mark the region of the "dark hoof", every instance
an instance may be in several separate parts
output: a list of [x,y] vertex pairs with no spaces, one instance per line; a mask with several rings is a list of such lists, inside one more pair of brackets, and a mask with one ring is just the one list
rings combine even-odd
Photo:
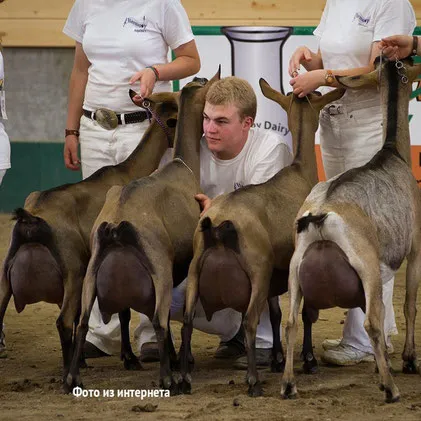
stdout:
[[170,396],[176,396],[180,394],[180,385],[178,383],[172,382],[172,383],[169,389],[170,393]]
[[191,388],[192,390],[191,383],[184,379],[183,379],[179,385],[180,393],[185,394],[191,394]]
[[297,397],[297,393],[295,384],[289,383],[287,383],[282,389],[281,396],[285,399],[294,399]]
[[[78,391],[74,390],[76,389],[83,389],[84,387],[82,382],[78,381],[77,381],[72,378],[70,378],[70,380],[68,375],[67,380],[63,381],[63,390],[64,394],[73,394]],[[74,395],[77,396],[79,395]]]
[[318,371],[318,363],[313,354],[308,354],[306,359],[304,361],[303,366],[303,370],[305,374],[316,374]]
[[282,360],[281,362],[274,360],[272,360],[271,363],[271,372],[274,373],[283,373],[285,368],[285,360]]
[[257,382],[253,385],[249,385],[248,391],[248,395],[251,397],[259,397],[263,395],[263,391],[262,384],[259,382]]
[[411,361],[406,361],[403,363],[403,367],[402,372],[405,374],[419,374],[420,372],[419,368],[415,360]]
[[124,367],[127,370],[135,371],[138,370],[142,370],[143,367],[142,366],[138,358],[133,354],[130,358],[123,357]]
[[400,395],[398,394],[394,396],[391,390],[389,389],[385,389],[386,396],[385,401],[387,403],[394,403],[399,401],[400,399]]

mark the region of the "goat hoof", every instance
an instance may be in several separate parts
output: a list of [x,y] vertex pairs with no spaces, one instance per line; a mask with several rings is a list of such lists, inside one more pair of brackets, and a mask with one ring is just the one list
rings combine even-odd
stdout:
[[123,357],[124,368],[127,370],[136,371],[136,370],[140,370],[143,368],[138,358],[133,354],[133,355],[128,358],[127,357]]
[[310,359],[308,354],[307,357],[304,361],[303,366],[303,370],[305,374],[316,374],[318,371],[318,363],[317,361],[311,353],[311,357]]
[[253,397],[259,397],[263,395],[263,391],[262,384],[258,381],[253,385],[249,385],[248,392],[248,396]]
[[420,372],[419,368],[415,360],[411,361],[406,361],[403,363],[403,367],[402,372],[405,374],[419,374]]
[[160,379],[160,388],[162,389],[169,390],[172,384],[172,380],[170,376],[166,376],[166,377]]
[[400,394],[398,393],[393,394],[392,390],[389,388],[384,388],[386,396],[385,401],[387,403],[394,403],[399,401],[400,399]]
[[280,361],[272,360],[271,363],[271,372],[274,373],[283,373],[285,368],[285,360]]
[[281,396],[285,399],[295,399],[297,396],[297,390],[295,384],[289,382],[282,385],[281,394]]
[[180,394],[180,387],[178,383],[172,382],[171,386],[169,387],[170,395],[171,396],[176,396]]
[[191,382],[190,382],[185,379],[183,379],[179,385],[180,391],[183,394],[191,394]]

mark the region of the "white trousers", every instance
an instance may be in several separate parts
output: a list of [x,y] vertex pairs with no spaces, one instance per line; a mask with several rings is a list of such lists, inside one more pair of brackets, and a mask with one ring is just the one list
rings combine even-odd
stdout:
[[0,168],[0,186],[2,183],[2,181],[7,170],[3,169],[2,171]]
[[[114,130],[105,130],[94,121],[82,115],[80,125],[80,139],[82,176],[86,178],[103,166],[117,164],[125,160],[136,147],[148,126],[147,122],[119,126]],[[118,354],[120,350],[120,328],[118,315],[113,315],[109,323],[104,325],[96,299],[89,320],[89,330],[86,339],[108,354]],[[219,335],[222,341],[227,341],[236,335],[241,323],[241,314],[231,309],[226,309],[216,313],[210,322],[207,321],[202,306],[198,303],[194,323],[194,327],[207,333]],[[266,308],[261,316],[257,330],[256,347],[261,348],[272,348],[272,334],[268,306]],[[135,337],[139,351],[144,342],[156,341],[155,333],[151,323],[147,317],[141,314],[141,322],[135,330]],[[171,311],[171,317],[182,322],[186,281],[173,290],[173,301]],[[164,154],[160,166],[165,165],[171,158],[171,149]]]
[[[378,101],[369,100],[364,102],[341,105],[343,114],[329,115],[327,111],[328,105],[320,114],[320,138],[323,163],[327,179],[347,170],[364,165],[381,149],[383,142],[382,113]],[[359,308],[349,309],[344,326],[343,335],[343,343],[349,345],[366,352],[373,352],[370,340],[364,327],[365,313]],[[393,303],[394,276],[390,279],[383,279],[383,301],[385,308],[384,330],[386,339],[390,343],[389,336],[397,333]]]

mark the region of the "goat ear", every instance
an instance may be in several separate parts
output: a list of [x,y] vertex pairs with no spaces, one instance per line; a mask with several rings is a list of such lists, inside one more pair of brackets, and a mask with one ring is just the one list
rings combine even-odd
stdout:
[[265,97],[274,101],[278,103],[283,109],[287,111],[289,107],[291,100],[286,96],[282,94],[274,89],[262,78],[259,79],[259,84],[262,92]]
[[421,64],[416,64],[418,65],[410,66],[407,69],[407,73],[409,81],[412,82],[418,78],[421,74]]
[[340,84],[347,88],[357,89],[361,89],[369,87],[377,87],[378,79],[378,70],[371,71],[372,72],[355,76],[336,76],[336,78]]
[[337,89],[330,91],[322,96],[319,97],[315,96],[311,99],[311,103],[315,106],[321,110],[324,107],[329,103],[333,101],[339,100],[344,94],[347,90],[344,88],[337,88]]

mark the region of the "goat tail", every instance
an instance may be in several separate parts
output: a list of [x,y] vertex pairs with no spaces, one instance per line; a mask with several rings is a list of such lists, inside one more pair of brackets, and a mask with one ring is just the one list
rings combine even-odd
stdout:
[[218,244],[222,244],[227,248],[234,250],[235,252],[239,253],[239,244],[238,233],[233,222],[229,220],[224,221],[216,227],[213,226],[210,217],[205,217],[201,223],[201,231],[203,232],[204,244],[204,248],[205,250]]
[[317,215],[312,215],[310,212],[307,216],[301,217],[301,218],[297,220],[297,233],[307,230],[310,224],[314,224],[318,227],[322,226],[325,220],[328,215],[329,214],[325,213]]
[[51,227],[44,219],[34,215],[22,208],[16,208],[13,213],[12,219],[17,221],[13,231],[13,240],[20,245],[24,243],[39,243],[51,248],[53,241],[53,236]]
[[121,221],[117,226],[113,223],[103,222],[98,228],[97,234],[100,248],[104,249],[110,246],[120,246],[131,245],[137,247],[139,243],[138,240],[138,235],[136,230],[132,223],[125,221]]

